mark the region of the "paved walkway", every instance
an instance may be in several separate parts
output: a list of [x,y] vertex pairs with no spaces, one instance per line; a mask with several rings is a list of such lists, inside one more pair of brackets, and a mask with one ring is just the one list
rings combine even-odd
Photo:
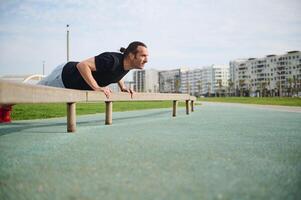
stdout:
[[213,102],[208,102],[198,101],[196,102],[199,103],[206,105],[215,104],[219,104],[227,106],[227,105],[232,104],[232,106],[240,106],[251,107],[265,109],[279,111],[293,112],[297,113],[301,113],[301,107],[293,106],[288,106],[270,105],[266,105],[250,104],[232,103]]
[[176,118],[171,118],[171,109],[163,109],[113,113],[113,126],[105,126],[103,114],[78,117],[78,128],[75,134],[66,133],[65,118],[25,121],[18,121],[8,125],[0,125],[0,199],[132,199],[265,199],[298,199],[301,195],[300,189],[301,185],[301,114],[296,112],[290,112],[243,105],[206,103],[201,106],[197,106],[195,112],[186,117],[185,109],[180,109]]

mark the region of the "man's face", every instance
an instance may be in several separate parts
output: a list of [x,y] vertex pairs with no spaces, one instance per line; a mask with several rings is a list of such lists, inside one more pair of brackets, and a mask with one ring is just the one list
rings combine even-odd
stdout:
[[148,62],[148,53],[147,48],[146,48],[142,46],[138,46],[137,49],[138,53],[137,51],[136,55],[132,55],[132,63],[135,69],[142,69],[144,68],[144,64]]

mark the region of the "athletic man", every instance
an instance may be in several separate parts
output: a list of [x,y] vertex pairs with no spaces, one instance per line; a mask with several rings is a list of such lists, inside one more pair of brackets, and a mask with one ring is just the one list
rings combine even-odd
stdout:
[[[112,92],[107,86],[112,83],[117,83],[122,92],[127,92],[133,95],[133,91],[125,86],[124,82],[122,79],[131,69],[143,69],[144,65],[148,60],[148,55],[147,46],[141,42],[136,41],[129,44],[128,48],[120,48],[121,53],[111,52],[106,52],[80,62],[72,62],[64,63],[55,68],[50,75],[46,77],[37,84],[42,85],[73,89],[101,91],[109,98]],[[10,118],[11,106],[3,106],[0,110],[0,122],[11,122]]]
[[50,86],[84,90],[89,90],[100,91],[104,93],[109,99],[111,91],[107,86],[112,83],[118,83],[121,91],[126,92],[132,93],[133,91],[131,89],[127,89],[122,79],[131,69],[143,69],[145,63],[147,63],[148,55],[147,47],[144,43],[135,41],[129,44],[129,45],[126,49],[122,47],[120,50],[123,53],[107,52],[103,53],[97,56],[87,59],[81,62],[71,62],[65,63],[59,66],[48,76],[37,84]]

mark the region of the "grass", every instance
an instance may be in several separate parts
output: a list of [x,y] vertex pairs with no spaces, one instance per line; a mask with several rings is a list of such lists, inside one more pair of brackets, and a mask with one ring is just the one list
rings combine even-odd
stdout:
[[301,106],[301,98],[297,98],[281,97],[282,98],[274,97],[265,97],[261,98],[251,97],[210,97],[208,98],[201,98],[197,99],[200,101],[215,102],[235,103],[253,104],[268,105],[273,105],[292,106]]
[[[62,117],[66,116],[66,103],[59,103],[57,104],[20,104],[13,106],[12,119],[15,120],[41,119],[47,118]],[[113,111],[122,111],[139,110],[145,109],[168,108],[172,108],[172,101],[161,101],[159,102],[117,102],[113,103]],[[93,114],[105,112],[105,103],[76,103],[76,111],[77,115]],[[184,103],[180,102],[178,106],[184,106]]]

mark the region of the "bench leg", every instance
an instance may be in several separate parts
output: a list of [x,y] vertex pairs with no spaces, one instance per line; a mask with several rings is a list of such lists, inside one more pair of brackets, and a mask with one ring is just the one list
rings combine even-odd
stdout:
[[67,132],[75,132],[76,130],[76,103],[67,103]]
[[194,101],[191,101],[191,112],[194,112]]
[[177,108],[178,102],[177,100],[173,100],[173,112],[172,116],[175,117],[176,117]]
[[105,123],[107,125],[111,125],[112,123],[112,109],[113,105],[112,107],[113,104],[110,100],[109,102],[105,102],[106,104],[106,108]]
[[189,115],[190,111],[190,100],[186,100],[186,114]]

